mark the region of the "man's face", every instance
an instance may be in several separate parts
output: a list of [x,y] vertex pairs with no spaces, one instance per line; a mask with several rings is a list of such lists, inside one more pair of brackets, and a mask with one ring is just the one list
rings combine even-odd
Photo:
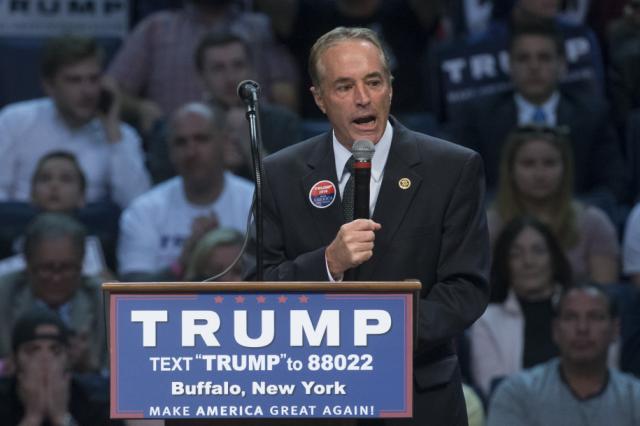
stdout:
[[223,166],[223,138],[221,134],[215,134],[213,126],[210,120],[202,114],[194,112],[187,112],[173,119],[173,131],[169,142],[170,146],[170,157],[178,174],[182,176],[186,185],[205,186],[211,185],[211,181]]
[[73,64],[61,67],[52,78],[43,81],[46,94],[51,97],[55,103],[59,112],[68,123],[73,126],[80,126],[85,124],[96,116],[98,103],[101,87],[101,68],[99,59],[94,57],[85,59]]
[[340,42],[326,49],[320,56],[317,64],[320,82],[320,87],[312,87],[315,103],[327,116],[332,125],[338,140],[341,144],[350,149],[354,141],[364,139],[376,143],[380,140],[386,127],[391,103],[392,89],[390,80],[384,69],[379,50],[371,43],[361,40],[350,40]]
[[536,17],[545,18],[552,18],[556,16],[559,10],[559,0],[519,0],[519,6],[524,10],[530,14]]
[[27,261],[27,269],[34,295],[51,307],[58,307],[71,300],[75,292],[80,285],[82,265],[81,255],[74,245],[71,237],[62,236],[53,238],[46,238],[37,243],[31,256]]
[[251,68],[249,58],[243,45],[238,42],[233,42],[229,44],[212,47],[205,50],[203,56],[203,66],[201,77],[207,90],[215,101],[227,107],[236,106],[241,105],[242,101],[237,95],[237,90],[238,82],[251,78]]
[[516,89],[523,97],[533,103],[540,104],[546,101],[556,89],[565,68],[565,62],[558,52],[552,39],[538,35],[522,35],[515,40],[512,46],[510,54],[510,68],[511,78]]
[[574,289],[564,297],[558,317],[553,321],[553,337],[559,349],[563,360],[575,364],[589,364],[598,361],[605,364],[609,345],[617,336],[618,328],[618,321],[611,317],[608,302],[603,295],[592,289]]
[[[20,345],[17,349],[15,356],[16,365],[19,376],[25,375],[31,375],[45,367],[53,368],[55,364],[65,371],[68,366],[68,354],[67,347],[58,340],[50,338],[36,338]],[[60,330],[54,324],[42,324],[37,326],[35,332],[36,336],[51,336],[60,335]]]
[[80,173],[73,162],[67,158],[53,157],[42,163],[41,167],[37,170],[33,180],[32,189],[32,200],[35,205],[45,211],[60,212],[69,212],[80,207],[84,204],[84,196],[82,188]]

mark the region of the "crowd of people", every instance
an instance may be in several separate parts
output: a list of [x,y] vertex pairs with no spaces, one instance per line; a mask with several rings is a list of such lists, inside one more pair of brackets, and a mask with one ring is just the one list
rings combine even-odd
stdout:
[[[24,425],[57,424],[108,424],[108,365],[101,282],[112,281],[239,281],[243,279],[241,253],[250,221],[254,187],[245,106],[235,91],[240,80],[252,79],[260,82],[262,150],[267,156],[332,128],[338,140],[353,121],[386,129],[372,117],[349,118],[339,102],[324,93],[316,65],[324,52],[309,52],[317,39],[335,27],[366,27],[378,34],[393,79],[392,90],[379,92],[389,99],[394,142],[408,134],[402,124],[472,149],[482,157],[487,195],[479,210],[486,210],[490,246],[483,255],[491,258],[489,307],[458,339],[469,421],[473,425],[593,424],[640,425],[640,357],[640,148],[640,78],[640,0],[504,0],[484,1],[402,0],[196,0],[149,2],[132,0],[133,10],[145,10],[109,61],[97,39],[70,34],[50,38],[42,49],[40,74],[44,97],[0,105],[0,313],[0,418]],[[271,166],[271,181],[290,187],[272,195],[273,203],[287,203],[300,176],[288,176],[294,168]],[[279,222],[272,215],[266,237],[295,241],[294,234],[304,232],[304,219]],[[336,279],[352,279],[349,265],[338,265],[331,250],[325,254],[326,270]],[[301,278],[296,268],[282,263],[267,271],[275,277]],[[398,252],[422,253],[419,235],[398,245]],[[331,63],[323,65],[323,75],[341,66],[339,49]],[[337,181],[342,192],[348,180],[339,167]],[[318,150],[299,150],[290,155],[319,156]],[[407,220],[421,221],[415,210]],[[471,209],[469,200],[459,210]]]

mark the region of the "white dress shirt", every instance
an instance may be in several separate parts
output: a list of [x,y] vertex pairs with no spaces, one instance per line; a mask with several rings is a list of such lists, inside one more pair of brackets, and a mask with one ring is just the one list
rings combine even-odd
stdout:
[[[387,160],[393,135],[393,128],[388,121],[385,130],[380,140],[374,145],[375,149],[371,164],[370,197],[370,203],[369,207],[370,217],[373,216],[375,206],[381,185],[384,172],[384,168]],[[334,131],[333,136],[333,148],[335,159],[336,169],[336,173],[339,183],[339,189],[341,198],[347,183],[350,176],[349,172],[342,173],[346,164],[352,153],[337,140]]]
[[548,126],[556,126],[557,120],[557,109],[560,98],[559,92],[555,91],[546,102],[540,105],[536,105],[528,101],[517,92],[514,96],[518,112],[518,124],[522,125],[535,123],[534,116],[538,108],[543,110],[545,117],[545,124]]

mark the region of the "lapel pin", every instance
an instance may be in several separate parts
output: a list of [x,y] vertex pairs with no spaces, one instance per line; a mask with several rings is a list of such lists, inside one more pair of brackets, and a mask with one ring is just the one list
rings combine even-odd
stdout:
[[309,200],[312,205],[317,208],[323,209],[328,207],[332,204],[336,197],[336,188],[332,181],[326,180],[322,180],[315,183],[312,187],[309,192]]
[[406,190],[410,188],[411,184],[411,182],[409,178],[401,178],[398,182],[399,187],[403,190]]

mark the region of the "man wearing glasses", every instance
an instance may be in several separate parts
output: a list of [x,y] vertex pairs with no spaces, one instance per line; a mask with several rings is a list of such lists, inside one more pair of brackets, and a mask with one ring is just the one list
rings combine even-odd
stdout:
[[10,354],[11,331],[16,319],[24,312],[35,306],[45,307],[57,313],[73,334],[71,345],[73,368],[79,372],[96,371],[106,365],[106,346],[101,294],[99,281],[91,277],[85,277],[81,274],[86,234],[83,226],[69,216],[56,213],[46,213],[37,217],[26,231],[24,249],[26,264],[25,270],[0,277],[0,357],[5,357]]

